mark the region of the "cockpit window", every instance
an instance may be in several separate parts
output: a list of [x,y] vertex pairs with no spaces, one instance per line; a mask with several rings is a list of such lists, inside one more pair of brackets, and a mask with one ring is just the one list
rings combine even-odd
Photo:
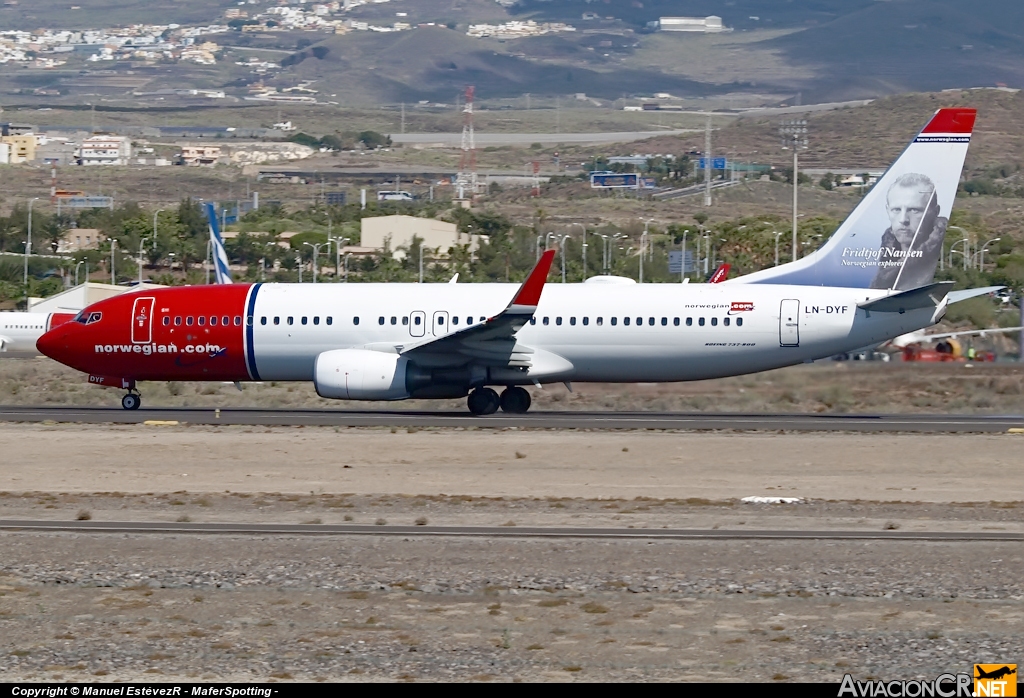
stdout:
[[98,311],[90,311],[92,312],[81,311],[74,319],[75,322],[86,325],[92,324],[100,321],[102,317],[102,313]]

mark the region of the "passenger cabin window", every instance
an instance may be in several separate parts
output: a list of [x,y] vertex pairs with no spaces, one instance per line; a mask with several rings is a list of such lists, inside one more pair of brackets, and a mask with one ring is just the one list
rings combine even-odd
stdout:
[[279,316],[275,316],[273,320],[273,324],[275,325],[279,325],[280,323],[280,318]]
[[718,324],[718,319],[717,317],[713,317],[712,319],[711,317],[711,325],[713,326],[717,326]]
[[571,326],[575,326],[576,324],[576,318],[574,317],[570,317],[569,322],[569,323]]
[[598,326],[602,326],[603,324],[603,317],[597,317],[596,319],[596,323]]
[[562,318],[559,316],[560,317],[556,317],[556,324],[557,326],[561,326],[562,322]]
[[379,325],[384,325],[385,323],[385,318],[384,316],[380,316],[378,321]]
[[253,326],[254,322],[254,317],[252,316],[247,316],[247,326]]
[[636,324],[640,327],[643,323],[643,319],[642,317],[638,317],[636,320]]
[[288,325],[292,325],[294,324],[294,320],[293,316],[288,316],[287,319],[287,323]]
[[176,316],[174,320],[174,324],[179,327],[182,323],[182,317],[178,316]]
[[661,320],[661,325],[663,326],[667,326],[668,322],[668,321],[667,317],[662,317]]
[[356,316],[353,319],[353,323],[354,325],[358,325],[359,323],[359,318],[360,317]]
[[458,325],[459,323],[459,317],[457,316],[453,316],[452,319],[452,324],[454,325]]
[[317,326],[318,325],[320,324],[320,317],[318,316],[314,316],[313,319],[313,325]]
[[673,320],[674,327],[675,326],[679,326],[680,324],[680,319],[679,317],[675,317]]
[[698,320],[698,325],[700,326],[704,326],[705,324],[705,318],[701,317]]
[[543,319],[543,324],[545,325],[549,325],[549,318],[545,316]]
[[[421,317],[417,315],[414,319],[414,325],[419,326],[421,323]],[[355,323],[358,324],[358,318]]]
[[186,325],[191,327],[194,323],[194,318],[191,316],[187,316],[186,319]]
[[531,317],[530,320],[530,324],[532,325],[536,325],[536,317]]
[[166,326],[170,325],[170,318],[169,316],[165,316],[164,315],[162,325]]
[[215,327],[218,323],[218,317],[216,316],[211,316],[210,321],[210,325]]
[[729,326],[730,324],[730,318],[727,317],[723,319],[723,325],[725,326]]
[[408,316],[403,316],[402,319],[402,324],[403,326],[407,326],[409,323],[409,321]]
[[610,320],[610,322],[612,326],[616,326],[617,324],[617,318],[615,317],[611,317]]
[[628,316],[623,318],[623,325],[625,326],[629,326],[631,320]]
[[197,319],[199,327],[200,326],[204,326],[206,322],[206,320],[205,316],[199,316]]
[[691,317],[687,317],[686,320],[686,326],[692,326],[693,322],[693,318]]
[[585,327],[586,326],[589,324],[589,318],[587,317],[583,317],[582,319],[582,323]]
[[307,316],[302,316],[301,319],[301,324],[303,325],[307,325],[308,320]]
[[333,320],[332,316],[327,316],[326,319],[326,323],[327,325],[331,325],[333,324]]
[[743,324],[743,317],[742,319],[741,317],[736,319],[736,326],[742,326]]
[[230,324],[230,320],[229,316],[223,316],[222,319],[222,324],[223,326],[227,326]]
[[236,326],[241,326],[242,322],[242,317],[240,316],[234,316],[233,321],[234,319],[233,324]]
[[467,316],[466,320],[466,324],[468,325],[472,325],[473,324],[473,320],[472,316]]
[[261,316],[260,320],[260,324],[262,325],[266,325],[267,323],[267,317],[265,316]]

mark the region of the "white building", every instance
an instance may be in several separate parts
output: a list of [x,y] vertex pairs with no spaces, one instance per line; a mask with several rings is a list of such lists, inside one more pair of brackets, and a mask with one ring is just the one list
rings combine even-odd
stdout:
[[131,142],[129,138],[122,136],[114,136],[100,135],[86,138],[79,148],[78,156],[79,164],[84,166],[97,165],[127,165],[131,156]]
[[716,33],[728,30],[723,26],[721,17],[711,15],[703,18],[683,17],[662,17],[659,19],[658,26],[661,31],[686,32]]
[[11,149],[9,144],[5,143],[0,143],[0,164],[10,164],[10,159]]
[[424,248],[437,251],[442,256],[446,255],[451,247],[459,245],[468,245],[471,251],[477,250],[479,245],[479,236],[459,232],[455,224],[433,219],[402,215],[363,218],[361,222],[361,247],[371,248],[381,251],[386,246],[393,252],[396,259],[404,258],[406,250],[412,246],[413,238],[418,236]]

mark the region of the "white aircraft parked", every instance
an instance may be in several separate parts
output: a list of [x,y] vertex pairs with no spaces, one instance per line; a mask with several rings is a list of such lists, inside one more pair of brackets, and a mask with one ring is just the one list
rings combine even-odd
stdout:
[[122,404],[127,410],[139,407],[136,380],[260,381],[312,381],[321,397],[358,400],[468,397],[471,413],[526,412],[531,400],[523,385],[576,381],[613,382],[685,381],[749,373],[811,361],[896,337],[937,323],[950,303],[989,292],[992,288],[950,292],[952,282],[932,282],[976,114],[974,109],[941,109],[821,249],[798,261],[717,284],[634,284],[628,280],[544,285],[555,251],[547,251],[521,287],[505,284],[252,284],[175,288],[128,294],[97,303],[38,340],[41,352],[90,375],[90,382],[127,389]]

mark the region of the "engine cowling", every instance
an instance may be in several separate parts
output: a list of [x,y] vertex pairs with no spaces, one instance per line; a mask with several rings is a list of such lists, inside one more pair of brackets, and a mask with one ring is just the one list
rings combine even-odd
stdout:
[[314,384],[317,394],[325,398],[363,400],[397,400],[409,397],[406,382],[408,360],[396,354],[360,349],[341,349],[321,353],[316,360],[314,370]]

